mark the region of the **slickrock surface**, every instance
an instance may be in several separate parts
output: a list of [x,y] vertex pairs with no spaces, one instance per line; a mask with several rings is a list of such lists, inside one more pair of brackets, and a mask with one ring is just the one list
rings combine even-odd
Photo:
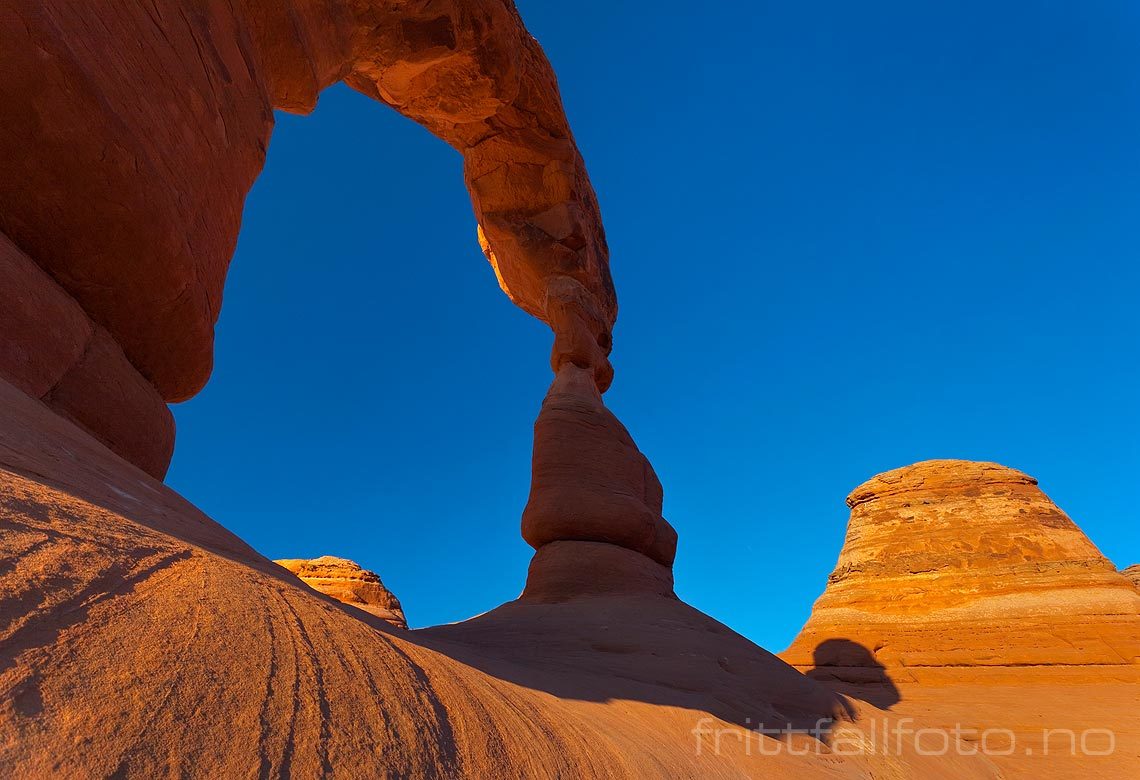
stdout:
[[[989,760],[974,756],[929,757],[917,754],[910,738],[893,755],[839,755],[809,736],[790,736],[787,743],[744,733],[761,719],[803,723],[835,716],[827,740],[868,743],[870,723],[882,714],[869,705],[845,700],[673,597],[652,592],[597,591],[552,602],[526,597],[463,624],[407,633],[313,592],[157,482],[7,383],[0,385],[0,648],[0,776],[7,777],[429,777],[738,778],[997,778]],[[648,557],[610,545],[599,545],[650,564]],[[778,744],[803,752],[767,755]]]
[[[997,464],[960,461],[929,461],[881,474],[853,491],[847,501],[852,510],[846,541],[838,563],[801,634],[781,657],[831,687],[933,724],[1014,729],[1020,742],[1015,755],[999,759],[1008,777],[1104,778],[1129,776],[1140,766],[1140,732],[1132,715],[1140,703],[1140,593],[1038,487],[1034,478]],[[1112,756],[1071,755],[1057,743],[1046,757],[1042,729],[1113,729],[1116,747]],[[1089,742],[1095,751],[1105,748],[1104,734]]]
[[313,559],[282,559],[275,562],[295,575],[310,587],[341,602],[361,609],[401,629],[408,629],[407,621],[399,599],[385,587],[379,575],[361,567],[353,561],[331,556],[323,556]]

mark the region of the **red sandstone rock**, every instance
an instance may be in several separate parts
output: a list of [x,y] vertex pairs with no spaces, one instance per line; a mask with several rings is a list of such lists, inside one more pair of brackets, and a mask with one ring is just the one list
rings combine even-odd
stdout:
[[273,116],[257,71],[245,22],[224,3],[175,0],[157,7],[130,3],[107,8],[70,0],[12,0],[0,15],[0,105],[4,105],[4,122],[0,123],[0,158],[6,161],[5,175],[0,176],[0,228],[74,297],[93,320],[107,328],[139,371],[171,402],[189,398],[205,383],[212,364],[212,329],[218,313],[226,267],[235,245],[244,196],[261,168]]
[[[452,0],[424,5],[398,3],[268,2],[131,4],[106,9],[70,0],[15,0],[0,15],[0,106],[0,158],[8,162],[0,183],[0,229],[52,276],[121,346],[129,359],[168,402],[187,399],[201,389],[211,371],[213,330],[247,192],[262,166],[275,108],[311,111],[322,88],[345,77],[351,85],[419,122],[460,151],[484,246],[504,290],[518,305],[554,326],[561,344],[591,341],[598,347],[587,358],[602,388],[609,382],[608,350],[616,303],[597,203],[562,110],[554,74],[511,3],[500,0]],[[547,315],[548,291],[564,277],[582,286],[582,316]]]
[[35,398],[41,398],[50,391],[80,358],[92,335],[94,326],[78,304],[0,232],[0,376]]
[[525,588],[520,600],[538,603],[562,603],[576,599],[603,596],[622,596],[650,594],[674,599],[672,568],[635,551],[609,543],[586,541],[554,541],[541,546],[532,559]]
[[156,478],[164,478],[173,454],[175,434],[175,420],[155,389],[130,366],[118,345],[102,327],[96,327],[82,357],[42,400],[52,408],[93,433],[113,451]]
[[165,474],[174,449],[174,422],[171,413],[154,388],[136,371],[104,328],[91,322],[80,306],[48,276],[7,239],[0,234],[0,375],[33,397],[43,400],[48,406],[84,427],[112,450],[160,480]]
[[282,559],[275,562],[295,575],[310,587],[341,602],[361,609],[400,629],[407,629],[408,625],[400,602],[385,586],[378,575],[361,567],[353,561],[331,556],[324,556],[313,559]]
[[[485,253],[504,291],[520,307],[549,323],[555,333],[552,367],[570,363],[589,369],[603,392],[612,381],[611,332],[617,309],[597,202],[562,109],[554,74],[511,3],[500,0],[451,0],[422,7],[384,3],[281,2],[201,3],[176,0],[159,9],[132,3],[105,10],[70,0],[17,0],[0,15],[0,106],[0,157],[9,163],[0,181],[0,309],[0,373],[38,398],[53,390],[53,405],[150,473],[161,477],[169,462],[174,424],[156,398],[174,402],[192,397],[212,371],[213,330],[247,192],[261,168],[272,125],[272,107],[304,112],[314,108],[320,90],[340,79],[417,121],[460,151]],[[44,270],[43,277],[23,270],[30,261]]]
[[567,541],[605,542],[638,552],[665,566],[671,566],[676,552],[677,534],[661,515],[663,491],[652,467],[617,418],[605,407],[590,372],[569,362],[562,366],[545,399],[535,426],[531,494],[523,514],[522,529],[524,539],[537,550],[552,542]]

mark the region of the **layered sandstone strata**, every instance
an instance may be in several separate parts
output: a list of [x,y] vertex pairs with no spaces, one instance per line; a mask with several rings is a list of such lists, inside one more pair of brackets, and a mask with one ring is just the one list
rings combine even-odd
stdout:
[[361,567],[353,561],[332,556],[322,556],[314,559],[284,559],[274,561],[295,575],[310,587],[341,602],[358,608],[373,615],[398,628],[405,629],[409,626],[399,599],[385,587],[379,575]]
[[1008,780],[1082,780],[1133,776],[1140,761],[1140,735],[1133,718],[1140,695],[1140,592],[1106,560],[1078,527],[1023,473],[991,463],[930,461],[878,475],[850,494],[851,518],[840,560],[802,632],[782,657],[824,685],[888,709],[895,723],[916,719],[945,732],[962,733],[972,749],[985,749]]
[[[508,297],[555,330],[552,367],[572,363],[590,371],[603,391],[613,378],[608,358],[617,306],[597,201],[563,111],[555,77],[543,53],[508,0],[460,0],[415,4],[367,0],[352,3],[249,0],[233,3],[116,4],[112,9],[72,0],[13,0],[0,13],[0,99],[4,121],[0,123],[0,233],[4,252],[42,269],[43,277],[7,268],[0,290],[0,311],[32,306],[17,326],[0,321],[0,375],[21,388],[61,373],[60,360],[75,364],[52,404],[151,475],[162,476],[169,461],[173,428],[161,402],[180,402],[198,393],[212,371],[214,326],[247,192],[263,166],[275,109],[310,112],[322,88],[341,80],[422,124],[461,153],[482,247]],[[46,360],[42,370],[28,367],[29,355]]]
[[1136,585],[1140,588],[1140,565],[1133,565],[1128,567],[1121,572],[1124,576],[1128,578]]
[[945,460],[924,462],[882,474],[855,489],[848,498],[851,513],[847,537],[837,565],[803,630],[783,657],[800,667],[842,667],[849,664],[841,655],[829,654],[827,640],[844,639],[868,649],[882,667],[914,670],[971,667],[1066,666],[1075,667],[1130,666],[1140,661],[1140,595],[1078,528],[1038,487],[1035,479],[1015,470],[991,463]]

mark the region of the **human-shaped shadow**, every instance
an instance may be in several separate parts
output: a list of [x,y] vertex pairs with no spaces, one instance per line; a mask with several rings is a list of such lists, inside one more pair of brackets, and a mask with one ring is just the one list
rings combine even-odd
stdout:
[[885,668],[868,648],[854,641],[842,638],[824,640],[813,651],[814,668],[807,672],[807,676],[822,683],[846,695],[861,699],[881,709],[889,709],[901,700],[901,694]]

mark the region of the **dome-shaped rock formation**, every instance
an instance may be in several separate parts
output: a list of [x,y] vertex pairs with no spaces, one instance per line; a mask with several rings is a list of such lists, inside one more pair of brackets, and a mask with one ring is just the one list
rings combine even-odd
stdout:
[[407,629],[407,621],[399,599],[385,587],[379,575],[363,568],[351,560],[330,556],[323,556],[313,559],[281,559],[274,562],[288,570],[312,588],[343,603],[359,608],[401,629]]
[[813,650],[828,638],[847,638],[873,650],[875,658],[887,667],[927,668],[968,666],[1085,665],[1132,665],[1140,659],[1140,596],[1076,525],[1038,487],[1035,478],[993,463],[928,461],[882,474],[855,489],[847,499],[852,513],[840,559],[806,626],[784,656],[799,666],[819,664]]
[[1001,734],[996,760],[1008,777],[1077,778],[1131,776],[1140,762],[1140,732],[1133,717],[1140,699],[1140,593],[1026,474],[992,463],[943,460],[920,463],[876,476],[850,493],[851,517],[839,561],[803,630],[781,657],[830,687],[891,709],[895,717],[914,717],[950,730],[966,727],[976,742],[980,733]]

